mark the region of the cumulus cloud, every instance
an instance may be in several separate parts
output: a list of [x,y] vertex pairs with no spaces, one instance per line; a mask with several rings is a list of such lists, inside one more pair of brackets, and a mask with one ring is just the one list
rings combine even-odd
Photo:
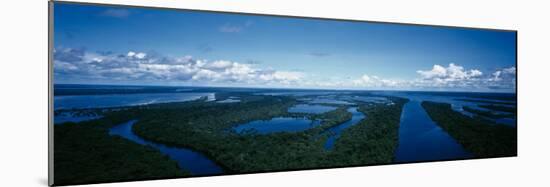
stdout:
[[480,70],[476,69],[472,69],[466,70],[464,67],[451,63],[446,67],[437,64],[433,66],[431,70],[418,70],[417,72],[420,76],[420,78],[413,81],[410,84],[415,87],[432,88],[447,88],[454,89],[475,88],[480,87],[483,79],[483,74]]
[[259,68],[252,64],[241,63],[225,60],[216,60],[212,61],[196,59],[191,56],[186,56],[173,58],[156,55],[148,55],[147,53],[131,51],[123,54],[89,52],[81,49],[64,48],[54,50],[54,73],[56,73],[56,79],[99,80],[113,80],[142,82],[143,81],[163,83],[204,83],[262,85],[295,85],[303,79],[303,74],[299,72],[287,71],[279,71]]
[[484,83],[485,84],[490,88],[493,89],[506,89],[510,90],[511,89],[515,89],[516,85],[516,67],[507,67],[509,68],[505,68],[497,70],[493,73],[491,75]]
[[138,53],[131,51],[130,50],[127,54],[127,56],[131,58],[144,59],[146,56],[146,54],[142,52],[138,52]]
[[493,81],[501,81],[507,79],[515,78],[516,73],[516,69],[515,67],[511,67],[509,68],[505,68],[501,70],[498,70],[493,73],[491,78],[488,80]]
[[422,70],[418,70],[417,73],[421,75],[422,79],[433,80],[451,81],[460,80],[464,80],[479,77],[484,74],[482,72],[476,69],[466,70],[464,70],[464,67],[453,64],[455,63],[450,63],[448,67],[444,67],[440,65],[434,65],[432,69],[426,71]]

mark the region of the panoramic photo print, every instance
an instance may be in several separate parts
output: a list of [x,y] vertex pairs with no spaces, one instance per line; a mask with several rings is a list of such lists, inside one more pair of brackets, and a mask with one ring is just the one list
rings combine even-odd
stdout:
[[63,185],[282,171],[501,157],[517,156],[516,31],[289,17],[135,7],[54,2],[52,6],[52,66],[53,154],[53,181],[55,185]]

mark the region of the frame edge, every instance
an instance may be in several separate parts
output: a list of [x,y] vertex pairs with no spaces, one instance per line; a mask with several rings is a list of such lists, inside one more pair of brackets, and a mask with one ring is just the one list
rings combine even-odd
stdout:
[[54,140],[53,133],[54,129],[53,124],[53,68],[53,35],[54,1],[48,1],[48,79],[47,77],[48,83],[48,185],[53,187],[54,183]]

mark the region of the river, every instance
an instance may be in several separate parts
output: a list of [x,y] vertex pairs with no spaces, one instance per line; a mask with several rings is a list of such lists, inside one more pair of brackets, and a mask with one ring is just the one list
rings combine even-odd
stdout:
[[331,150],[333,147],[335,142],[340,136],[342,132],[343,131],[348,128],[352,126],[357,124],[360,121],[366,117],[362,112],[359,112],[357,107],[353,107],[346,110],[351,113],[352,113],[352,118],[349,120],[341,124],[332,127],[326,130],[326,133],[329,133],[329,137],[326,142],[324,146],[325,150]]
[[395,162],[407,162],[430,161],[441,160],[460,159],[471,158],[472,154],[463,149],[464,148],[434,122],[431,119],[421,105],[421,100],[412,99],[404,105],[403,111],[401,117],[399,132],[399,144],[395,154]]
[[168,156],[173,160],[177,161],[179,167],[186,171],[191,172],[191,174],[196,176],[222,174],[223,172],[222,168],[202,154],[192,150],[185,148],[168,146],[163,144],[155,143],[144,139],[133,133],[132,129],[133,125],[138,121],[136,120],[132,120],[125,123],[112,127],[109,131],[109,135],[117,135],[142,145],[147,145],[159,150],[162,153]]

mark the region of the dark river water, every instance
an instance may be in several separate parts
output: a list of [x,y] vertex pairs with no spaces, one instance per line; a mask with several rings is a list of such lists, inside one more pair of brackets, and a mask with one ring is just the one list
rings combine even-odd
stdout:
[[468,152],[449,135],[433,122],[421,105],[419,100],[412,100],[405,104],[402,113],[399,131],[399,144],[395,156],[395,162],[404,162],[427,161],[456,159],[469,158],[473,156]]
[[117,135],[142,145],[147,145],[157,149],[162,153],[168,156],[173,160],[177,161],[179,167],[186,171],[190,172],[194,175],[208,175],[219,174],[223,173],[222,168],[217,165],[212,161],[202,154],[192,150],[184,148],[167,146],[167,145],[152,142],[144,139],[140,137],[133,133],[132,127],[138,120],[134,120],[112,127],[109,131],[109,135]]

